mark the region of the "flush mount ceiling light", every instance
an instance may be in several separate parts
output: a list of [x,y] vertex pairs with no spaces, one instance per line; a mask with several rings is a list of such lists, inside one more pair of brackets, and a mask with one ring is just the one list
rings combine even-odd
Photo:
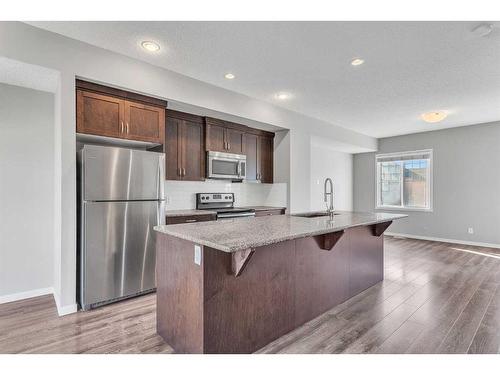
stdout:
[[358,66],[363,64],[364,62],[364,60],[360,58],[356,58],[352,60],[351,63],[352,66]]
[[143,41],[142,43],[141,41],[141,46],[145,49],[150,52],[156,52],[160,50],[160,45],[152,41]]
[[290,98],[291,96],[291,94],[286,92],[279,92],[275,94],[275,98],[279,100],[286,100]]
[[430,123],[434,123],[439,122],[443,120],[447,117],[447,113],[444,111],[431,111],[433,112],[428,112],[421,115],[421,118],[426,122]]
[[226,73],[224,77],[229,80],[231,80],[235,78],[235,75],[231,73]]

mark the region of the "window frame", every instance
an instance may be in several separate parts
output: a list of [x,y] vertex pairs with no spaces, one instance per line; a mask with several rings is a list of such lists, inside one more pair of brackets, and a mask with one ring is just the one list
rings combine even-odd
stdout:
[[[378,210],[412,211],[423,212],[433,212],[433,149],[420,150],[403,152],[398,152],[379,154],[375,154],[375,209]],[[379,159],[387,157],[406,157],[421,154],[429,154],[429,166],[427,170],[427,186],[429,193],[428,207],[418,208],[420,207],[410,207],[404,206],[404,166],[401,173],[401,206],[389,205],[382,205],[380,199],[381,195],[380,170]]]

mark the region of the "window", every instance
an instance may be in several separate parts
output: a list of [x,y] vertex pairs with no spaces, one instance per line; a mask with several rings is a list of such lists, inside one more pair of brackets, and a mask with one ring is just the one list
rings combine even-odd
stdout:
[[424,150],[411,152],[384,154],[376,155],[376,164],[377,208],[391,209],[420,210],[428,211],[432,210],[432,150]]

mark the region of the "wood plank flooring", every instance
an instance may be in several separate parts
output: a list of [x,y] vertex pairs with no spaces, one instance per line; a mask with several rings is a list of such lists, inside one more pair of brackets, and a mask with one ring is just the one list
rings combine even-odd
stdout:
[[[500,251],[493,249],[425,241],[385,237],[385,280],[262,348],[258,353],[500,353]],[[86,311],[58,318],[53,296],[46,296],[0,305],[0,353],[172,353],[173,349],[156,334],[155,294],[126,301],[87,312]]]

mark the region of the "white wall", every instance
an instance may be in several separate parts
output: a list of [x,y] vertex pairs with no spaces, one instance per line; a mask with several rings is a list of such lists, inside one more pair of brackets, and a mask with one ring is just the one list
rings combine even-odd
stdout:
[[31,296],[41,293],[45,293],[53,287],[54,245],[54,136],[54,94],[0,83],[0,303],[16,299],[20,296]]
[[[500,175],[498,166],[500,165],[500,122],[496,122],[380,139],[380,153],[385,153],[433,149],[433,212],[397,211],[409,215],[408,218],[395,221],[388,230],[388,232],[419,237],[438,238],[455,242],[483,244],[487,246],[500,247]],[[375,174],[375,152],[354,155],[355,209],[361,211],[374,211],[376,193]],[[473,228],[473,233],[468,233],[468,228]]]
[[0,22],[0,55],[15,60],[56,70],[60,75],[60,84],[56,93],[55,134],[55,174],[57,182],[54,187],[57,195],[54,217],[56,227],[54,232],[57,237],[55,258],[56,296],[60,313],[75,311],[76,272],[76,199],[75,124],[76,120],[75,103],[75,76],[182,103],[186,103],[291,130],[290,147],[290,167],[289,186],[290,206],[292,210],[309,209],[310,180],[303,177],[303,168],[309,168],[310,134],[334,141],[347,152],[373,151],[377,149],[377,140],[329,123],[309,117],[239,94],[139,61],[18,22]]
[[324,200],[324,182],[327,177],[332,178],[334,189],[334,208],[337,210],[345,210],[349,211],[353,209],[353,154],[340,152],[333,149],[327,145],[314,139],[311,140],[310,179],[311,184],[310,193],[311,199],[310,206],[311,210],[323,210],[326,208]]
[[191,209],[195,208],[195,194],[205,192],[209,193],[224,192],[232,192],[235,196],[235,206],[257,206],[262,205],[280,207],[287,207],[287,185],[284,183],[266,184],[252,183],[235,183],[212,180],[208,180],[204,182],[189,181],[166,181],[165,186],[165,192],[168,199],[166,206],[166,210],[185,209]]

